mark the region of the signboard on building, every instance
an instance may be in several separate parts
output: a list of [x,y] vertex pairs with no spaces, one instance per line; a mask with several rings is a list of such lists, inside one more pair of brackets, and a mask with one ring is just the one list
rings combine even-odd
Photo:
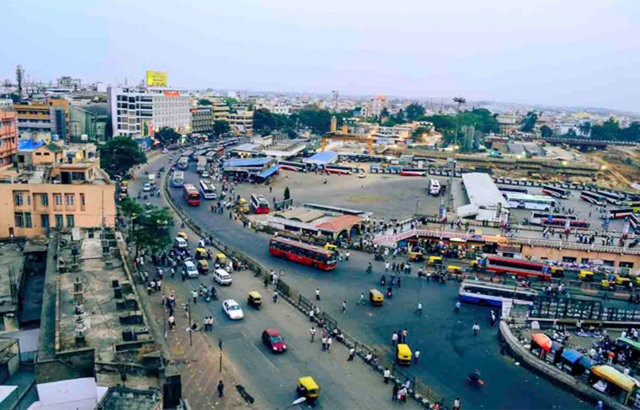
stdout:
[[179,97],[181,95],[179,91],[164,91],[164,96],[177,97]]
[[167,73],[162,71],[156,71],[148,70],[146,73],[146,82],[147,86],[152,87],[163,87],[167,86]]
[[153,124],[151,119],[143,119],[142,122],[142,133],[143,137],[153,137],[154,133]]

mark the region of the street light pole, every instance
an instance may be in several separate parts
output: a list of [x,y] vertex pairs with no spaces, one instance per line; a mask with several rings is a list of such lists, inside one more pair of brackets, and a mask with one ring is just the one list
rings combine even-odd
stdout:
[[218,341],[219,351],[219,372],[222,373],[222,340],[220,337]]
[[189,334],[189,344],[191,348],[192,346],[192,330],[191,311],[191,306],[189,301],[187,305],[188,311],[188,318],[189,326],[188,330]]

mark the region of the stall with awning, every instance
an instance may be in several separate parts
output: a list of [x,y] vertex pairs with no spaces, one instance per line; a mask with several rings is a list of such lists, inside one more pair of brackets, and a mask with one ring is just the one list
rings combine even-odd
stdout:
[[530,351],[537,356],[542,359],[546,356],[547,352],[550,352],[552,347],[552,340],[548,336],[543,333],[535,333],[531,335],[531,342]]
[[612,367],[607,365],[601,365],[592,367],[589,378],[589,382],[593,388],[608,395],[613,397],[623,404],[628,404],[630,400],[638,389],[639,383],[636,379],[624,374]]
[[583,358],[583,354],[573,349],[564,349],[561,355],[561,359],[560,360],[562,369],[573,375],[578,375],[583,373],[586,369],[581,363],[581,359]]

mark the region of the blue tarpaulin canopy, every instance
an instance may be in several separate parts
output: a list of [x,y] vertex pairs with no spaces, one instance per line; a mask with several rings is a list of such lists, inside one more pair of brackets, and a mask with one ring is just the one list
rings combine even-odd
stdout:
[[263,171],[258,174],[257,173],[257,177],[262,178],[267,178],[274,174],[276,172],[277,172],[280,166],[277,164],[276,164]]
[[571,364],[573,364],[577,362],[583,355],[579,352],[573,349],[564,349],[562,353],[562,358],[564,359]]
[[42,141],[35,141],[31,139],[26,139],[28,140],[19,140],[18,143],[18,150],[21,151],[31,151],[36,149],[46,144]]

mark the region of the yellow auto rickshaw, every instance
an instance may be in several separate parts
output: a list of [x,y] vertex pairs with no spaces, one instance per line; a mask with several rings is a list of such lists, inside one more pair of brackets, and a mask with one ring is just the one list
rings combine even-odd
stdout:
[[208,261],[205,259],[201,259],[197,261],[197,268],[199,273],[204,275],[208,274],[209,266]]
[[482,266],[480,262],[480,260],[476,259],[474,260],[472,260],[469,265],[472,271],[480,271]]
[[636,286],[640,285],[640,276],[635,276],[633,281]]
[[320,392],[320,388],[312,377],[308,376],[304,377],[300,377],[297,382],[297,386],[296,390],[298,395],[307,399],[306,401],[312,403],[316,401],[319,397]]
[[248,294],[247,301],[249,305],[255,307],[256,309],[260,309],[260,307],[262,304],[262,298],[260,293],[256,291],[249,291]]
[[462,268],[458,266],[454,265],[451,265],[447,266],[447,273],[452,274],[462,274]]
[[410,261],[414,261],[418,262],[424,260],[424,254],[420,251],[409,251],[408,254],[408,258]]
[[177,234],[177,237],[181,237],[182,238],[186,241],[188,241],[188,237],[187,233],[183,231],[179,231]]
[[328,243],[327,242],[324,246],[324,248],[325,250],[334,251],[334,252],[338,250],[338,246],[334,244]]
[[578,274],[578,278],[584,281],[589,282],[593,281],[594,279],[594,273],[593,271],[585,270],[580,270]]
[[554,277],[563,277],[564,275],[564,268],[557,266],[553,266],[551,267],[550,268],[550,272],[553,278]]
[[249,206],[247,200],[244,198],[240,198],[237,200],[236,207],[236,211],[239,213],[245,214],[249,212]]
[[207,250],[204,248],[196,248],[195,251],[195,256],[196,260],[205,259],[207,258],[208,254]]
[[427,263],[428,266],[439,266],[443,264],[443,261],[441,256],[429,256]]
[[615,284],[623,286],[628,287],[631,280],[629,277],[624,277],[616,274],[615,277]]
[[608,280],[604,279],[600,281],[600,287],[604,290],[609,290],[613,289],[612,283]]
[[412,352],[409,346],[401,343],[396,345],[396,360],[398,364],[408,366],[411,364],[412,356]]
[[222,267],[223,266],[225,266],[227,261],[226,259],[226,255],[222,253],[219,253],[215,255],[215,264],[216,264]]
[[373,306],[382,306],[384,302],[384,294],[378,290],[376,289],[370,289],[369,293],[369,297],[370,301]]

